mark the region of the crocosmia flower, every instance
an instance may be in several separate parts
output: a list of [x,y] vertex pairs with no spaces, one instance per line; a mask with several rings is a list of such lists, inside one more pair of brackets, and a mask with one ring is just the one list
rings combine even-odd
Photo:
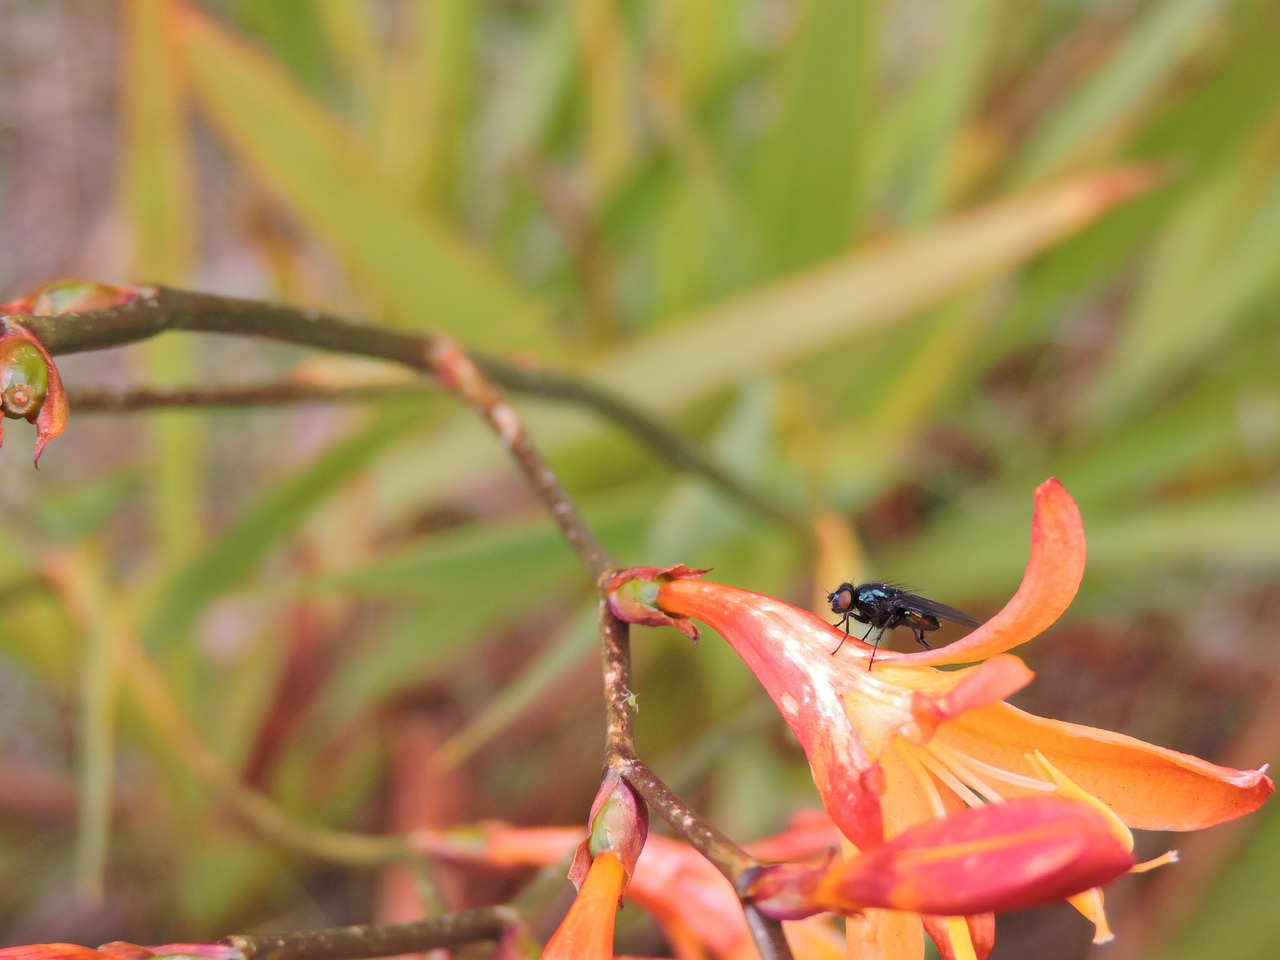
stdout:
[[[1037,488],[1029,562],[1021,586],[1005,608],[965,638],[945,647],[917,653],[880,652],[870,670],[871,646],[851,637],[835,657],[831,655],[846,634],[815,614],[768,596],[700,579],[702,572],[682,567],[620,571],[604,580],[615,613],[632,622],[667,622],[696,637],[695,619],[711,627],[733,647],[766,689],[806,753],[822,803],[851,845],[868,857],[917,826],[990,805],[1004,805],[980,824],[994,836],[1016,798],[1051,798],[1089,807],[1109,825],[1111,840],[1132,849],[1131,828],[1192,831],[1254,811],[1275,789],[1264,771],[1227,768],[1116,733],[1030,715],[1003,701],[1030,681],[1034,674],[1008,650],[1033,638],[1055,622],[1075,596],[1084,568],[1085,543],[1081,518],[1073,500],[1055,479]],[[955,905],[929,905],[921,895],[913,906],[945,956],[983,955],[989,918],[946,919]],[[1072,897],[1072,902],[1096,923],[1100,940],[1108,935],[1097,892]],[[1034,860],[1022,814],[1008,822],[1010,849]],[[835,898],[836,880],[810,881],[810,889]],[[919,920],[913,934],[899,926],[894,938],[919,941]],[[926,883],[926,875],[901,874],[903,882]]]

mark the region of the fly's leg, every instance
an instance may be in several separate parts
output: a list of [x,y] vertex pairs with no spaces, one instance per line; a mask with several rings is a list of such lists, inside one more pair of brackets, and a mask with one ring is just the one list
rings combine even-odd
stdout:
[[[874,642],[873,651],[868,664],[868,670],[870,670],[873,664],[878,651],[879,646],[887,627],[881,627],[877,635],[876,641]],[[865,643],[866,637],[870,635],[871,630],[869,629],[866,635],[862,638]]]
[[833,656],[842,648],[843,644],[849,637],[849,633],[848,626],[851,615],[850,613],[846,613],[841,621],[840,625],[844,631],[844,635],[842,639],[835,649],[831,654]]

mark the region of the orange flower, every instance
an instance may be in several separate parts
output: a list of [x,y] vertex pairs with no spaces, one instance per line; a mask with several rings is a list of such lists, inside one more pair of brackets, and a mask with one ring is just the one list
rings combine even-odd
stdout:
[[[851,637],[837,656],[831,654],[845,634],[813,613],[767,596],[698,579],[702,572],[680,567],[619,572],[605,581],[614,610],[625,619],[664,620],[695,636],[694,617],[719,632],[760,679],[805,751],[824,807],[849,840],[867,852],[916,825],[966,809],[1023,797],[1057,796],[1086,803],[1111,820],[1116,837],[1131,848],[1129,829],[1192,830],[1241,816],[1257,808],[1275,788],[1263,771],[1232,770],[1112,732],[1032,716],[1002,701],[1033,678],[1030,669],[1006,651],[1038,635],[1061,615],[1076,593],[1084,567],[1085,547],[1081,518],[1072,499],[1054,479],[1037,488],[1030,560],[1020,589],[1002,611],[964,639],[943,648],[908,655],[882,651],[868,671],[872,647]],[[1106,935],[1099,897],[1074,899]],[[946,672],[936,666],[977,661],[976,665]]]

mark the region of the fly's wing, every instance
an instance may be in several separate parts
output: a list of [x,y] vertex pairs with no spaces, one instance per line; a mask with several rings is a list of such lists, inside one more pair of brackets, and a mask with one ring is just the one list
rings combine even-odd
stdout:
[[902,604],[919,613],[946,620],[970,627],[977,627],[981,625],[981,621],[969,614],[953,607],[913,594],[906,594],[900,600]]

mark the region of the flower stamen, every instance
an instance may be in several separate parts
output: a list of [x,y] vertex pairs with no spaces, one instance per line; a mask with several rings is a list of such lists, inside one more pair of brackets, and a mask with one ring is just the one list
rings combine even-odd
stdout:
[[1006,798],[966,762],[968,758],[954,750],[950,750],[938,743],[932,742],[925,749],[957,776],[988,803],[1002,803]]
[[931,810],[936,818],[944,818],[947,812],[933,779],[915,755],[917,750],[900,739],[896,739],[893,744],[893,749],[915,777],[927,797]]
[[928,748],[917,748],[917,756],[920,763],[941,782],[947,786],[969,807],[977,807],[982,806],[987,802],[984,798],[969,788],[943,760],[932,754]]
[[963,753],[957,749],[943,742],[936,740],[929,745],[940,758],[944,759],[954,768],[978,769],[1000,782],[1022,789],[1039,793],[1053,793],[1056,789],[1055,785],[1044,778],[1014,772]]

